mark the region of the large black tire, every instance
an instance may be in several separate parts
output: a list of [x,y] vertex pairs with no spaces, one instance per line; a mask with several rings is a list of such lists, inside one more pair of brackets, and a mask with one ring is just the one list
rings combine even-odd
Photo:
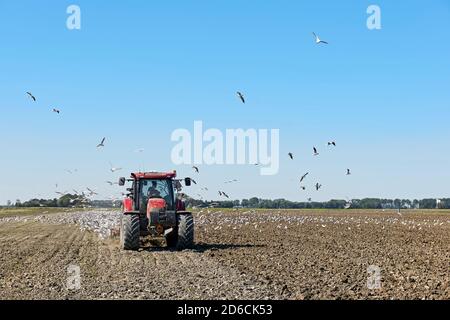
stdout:
[[175,246],[177,250],[182,250],[192,248],[194,244],[194,220],[192,214],[188,213],[182,214],[177,215],[177,237],[176,246]]
[[172,231],[169,233],[165,235],[165,236],[167,247],[172,248],[176,248],[177,243],[178,239],[178,228],[176,227],[174,227]]
[[149,234],[148,228],[149,220],[146,215],[140,214],[140,234],[141,236],[145,236]]
[[122,249],[127,250],[138,250],[140,245],[140,219],[139,214],[127,214],[122,216],[120,232],[120,244]]

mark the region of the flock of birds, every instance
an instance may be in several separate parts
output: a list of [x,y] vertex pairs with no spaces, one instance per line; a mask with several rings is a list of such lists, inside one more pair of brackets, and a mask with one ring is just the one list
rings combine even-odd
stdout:
[[[75,203],[76,201],[85,205],[89,202],[89,198],[99,194],[96,191],[86,186],[86,190],[80,192],[74,189],[72,190],[76,197],[70,200],[70,203]],[[123,169],[120,167],[115,167],[110,161],[110,172],[114,173]],[[95,147],[98,149],[105,147],[106,137],[103,137],[99,144]],[[37,99],[35,95],[29,91],[25,92],[33,102],[37,102]],[[56,194],[63,196],[69,194],[69,191],[55,191]],[[66,169],[65,171],[70,174],[78,173],[78,169]],[[114,203],[118,198],[114,196],[110,196],[109,199]],[[58,109],[52,108],[52,112],[59,114],[62,112]],[[117,182],[105,181],[111,186],[118,184]],[[142,152],[145,150],[139,148],[137,152]],[[58,189],[58,183],[54,186]],[[126,195],[123,192],[122,195]]]
[[280,210],[276,212],[266,212],[255,210],[242,211],[230,214],[230,211],[219,211],[203,209],[196,213],[196,225],[203,228],[208,228],[215,231],[224,229],[233,230],[238,230],[245,227],[252,227],[259,232],[270,223],[276,224],[277,229],[286,230],[300,225],[311,224],[321,228],[331,228],[334,226],[346,226],[346,230],[359,229],[366,225],[375,225],[383,229],[391,225],[401,225],[406,227],[410,230],[420,230],[443,226],[450,223],[450,219],[435,218],[431,219],[406,219],[390,216],[334,216],[312,215],[292,215]]
[[[300,187],[302,190],[306,190],[306,186],[302,185],[303,182],[309,174],[309,172],[306,172],[305,174],[300,177]],[[316,147],[313,147],[313,155],[318,157],[319,153]],[[318,192],[320,188],[321,189],[322,186],[323,185],[318,182],[315,185],[316,192],[317,190]],[[331,146],[336,147],[337,145],[335,141],[330,141],[332,142],[328,142],[328,146]],[[294,160],[294,156],[292,152],[289,152],[288,155],[291,160]],[[347,168],[346,170],[346,174],[347,176],[351,175],[351,170]]]
[[[99,194],[92,189],[86,187],[86,191],[80,192],[73,190],[77,196],[80,196],[80,199],[86,199]],[[317,45],[328,45],[328,42],[321,40],[319,36],[313,31],[314,40]],[[303,183],[306,178],[309,174],[309,171],[300,177],[300,190],[306,190],[306,187]],[[244,105],[246,102],[246,97],[242,92],[238,91],[236,93],[238,98]],[[96,147],[99,149],[104,148],[106,143],[106,137],[103,137]],[[123,168],[114,166],[110,161],[110,172],[114,173],[121,170]],[[218,196],[228,199],[230,198],[228,194],[222,190],[218,190]],[[25,94],[27,94],[34,103],[38,99],[29,91]],[[314,186],[315,190],[318,191],[322,188],[322,183],[316,182]],[[314,145],[313,150],[313,156],[319,156],[318,150]],[[337,145],[335,141],[328,142],[328,146],[332,147],[336,147]],[[239,182],[235,178],[234,180],[226,181],[223,183],[228,184]],[[294,154],[290,151],[287,156],[292,160],[294,160]],[[52,112],[60,114],[60,110],[56,108],[52,108]],[[196,166],[191,167],[197,173],[201,172],[197,166]],[[117,183],[110,181],[105,182],[111,186],[116,185]],[[78,171],[77,169],[71,170],[68,169],[67,172],[71,174]],[[145,150],[141,148],[134,151],[137,153],[141,153]],[[62,195],[67,194],[66,192],[55,191],[57,194]],[[347,169],[346,175],[351,175],[350,169]],[[202,191],[208,191],[208,188],[204,187],[203,186]],[[109,198],[115,201],[116,197],[112,196]],[[192,183],[197,184],[195,180],[191,178]],[[197,195],[203,200],[203,196],[200,194]],[[313,199],[308,198],[308,202]],[[257,162],[255,166],[259,165]]]

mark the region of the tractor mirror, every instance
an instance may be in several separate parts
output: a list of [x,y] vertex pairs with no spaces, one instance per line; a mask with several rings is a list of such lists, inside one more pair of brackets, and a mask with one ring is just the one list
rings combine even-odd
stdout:
[[126,181],[125,177],[121,177],[119,180],[119,186],[124,186]]
[[184,181],[186,186],[190,186],[191,184],[191,179],[189,178],[185,178]]

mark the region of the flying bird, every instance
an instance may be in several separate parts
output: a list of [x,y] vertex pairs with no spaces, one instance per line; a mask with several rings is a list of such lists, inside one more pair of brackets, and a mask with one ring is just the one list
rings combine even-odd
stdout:
[[35,101],[36,101],[36,99],[32,93],[31,92],[27,92],[27,93],[32,100]]
[[299,187],[303,190],[306,190],[306,187],[304,186]]
[[308,172],[302,176],[300,180],[300,183],[308,176],[309,172]]
[[313,34],[315,38],[316,44],[322,44],[320,43],[324,44],[328,44],[328,42],[321,40],[316,33],[313,32]]
[[330,145],[335,146],[336,146],[336,144],[333,140],[332,142],[328,142],[328,146],[332,146]]
[[107,183],[111,186],[118,184],[117,182],[107,181],[105,182]]
[[244,95],[240,92],[238,90],[237,94],[240,99],[242,102],[243,103],[245,104],[245,99]]
[[122,170],[122,168],[118,167],[114,167],[110,162],[110,168],[111,166],[110,171],[113,173],[117,171]]
[[194,179],[190,178],[189,178],[192,183],[197,184],[197,183]]
[[100,144],[97,145],[97,149],[98,148],[106,146],[104,145],[106,138],[104,137],[100,143]]
[[316,147],[313,147],[314,156],[320,155],[319,154],[317,150]]
[[91,196],[93,195],[97,195],[99,194],[89,188],[87,186],[86,190],[87,188],[87,192],[88,190]]
[[138,148],[140,149],[136,149],[135,152],[137,153],[141,153],[145,151],[145,149],[143,148]]
[[350,169],[347,169],[347,175],[351,175],[351,173]]
[[193,169],[197,172],[195,173],[199,173],[199,168],[195,166],[192,166],[192,170]]
[[288,156],[289,156],[292,161],[293,159],[293,155],[290,151],[288,154]]
[[317,192],[322,186],[322,185],[318,183],[316,183],[316,187],[315,185]]
[[53,108],[52,112],[53,111],[55,113],[60,114],[60,110]]

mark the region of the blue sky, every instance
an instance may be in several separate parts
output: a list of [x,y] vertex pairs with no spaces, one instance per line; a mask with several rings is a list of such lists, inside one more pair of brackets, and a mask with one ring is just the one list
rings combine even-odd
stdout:
[[[126,4],[101,1],[1,1],[0,6],[0,150],[0,203],[17,199],[25,200],[35,196],[54,197],[57,182],[61,191],[88,187],[98,189],[102,198],[120,193],[121,188],[108,186],[105,182],[139,169],[176,170],[183,176],[190,175],[200,183],[187,193],[196,194],[201,186],[207,186],[211,192],[202,192],[207,199],[218,199],[217,190],[223,190],[233,198],[251,197],[326,200],[333,198],[394,197],[407,198],[448,197],[449,164],[450,68],[450,1],[266,1],[131,1]],[[188,166],[173,166],[170,155],[174,143],[169,139],[172,131],[179,128],[193,130],[194,120],[202,120],[206,128],[280,129],[280,172],[274,176],[261,176],[255,166],[200,166],[201,172],[196,176]],[[381,6],[382,30],[368,30],[366,8],[372,4]],[[72,4],[81,7],[81,30],[66,29],[67,7]],[[310,171],[306,192],[299,189],[298,176]],[[329,42],[329,46],[316,46],[312,35],[313,31]],[[239,90],[246,94],[247,104],[241,105],[234,93]],[[109,173],[109,162],[124,168],[123,172]],[[105,150],[98,151],[95,147],[104,135],[107,139]],[[24,94],[30,90],[39,99],[35,104]],[[339,146],[331,151],[325,144],[334,139]],[[320,193],[311,189],[317,181],[323,184]],[[319,147],[320,157],[312,157],[312,146]],[[225,186],[222,182],[239,178],[239,183]],[[54,106],[62,111],[59,116],[50,111]],[[346,167],[352,169],[352,177],[345,176]],[[287,152],[294,152],[294,162],[288,159]],[[136,148],[146,148],[142,154],[133,153]],[[65,172],[77,168],[76,175]]]

